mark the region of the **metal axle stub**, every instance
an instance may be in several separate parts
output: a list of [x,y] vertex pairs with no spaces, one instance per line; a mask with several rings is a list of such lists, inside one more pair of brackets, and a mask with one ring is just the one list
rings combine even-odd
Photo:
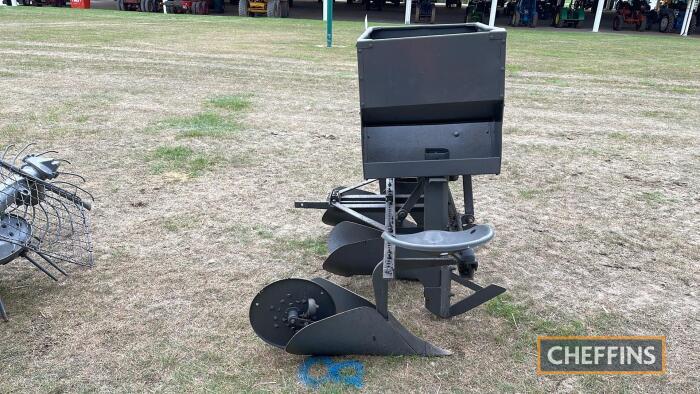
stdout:
[[249,312],[249,316],[252,327],[256,334],[267,343],[283,349],[296,332],[312,323],[335,314],[336,310],[334,301],[330,294],[320,285],[308,280],[291,278],[273,282],[261,290],[253,300]]

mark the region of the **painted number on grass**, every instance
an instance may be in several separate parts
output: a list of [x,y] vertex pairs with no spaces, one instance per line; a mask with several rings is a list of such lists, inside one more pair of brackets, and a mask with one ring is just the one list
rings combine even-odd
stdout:
[[355,360],[341,361],[334,361],[329,357],[308,357],[299,368],[298,376],[301,382],[308,386],[315,388],[327,383],[338,383],[353,386],[357,388],[362,388],[364,384],[364,365],[360,362]]

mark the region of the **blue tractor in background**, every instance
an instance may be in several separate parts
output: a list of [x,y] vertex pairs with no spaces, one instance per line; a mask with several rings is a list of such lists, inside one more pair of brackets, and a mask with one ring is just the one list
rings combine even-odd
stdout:
[[537,0],[518,0],[515,6],[510,25],[513,26],[523,26],[536,27],[538,21]]
[[[681,31],[686,12],[689,12],[688,7],[688,2],[685,0],[669,0],[664,2],[658,12],[659,32],[679,32]],[[694,33],[697,27],[697,15],[691,14],[691,20],[689,25],[688,32],[690,34]],[[693,10],[690,10],[692,14]]]

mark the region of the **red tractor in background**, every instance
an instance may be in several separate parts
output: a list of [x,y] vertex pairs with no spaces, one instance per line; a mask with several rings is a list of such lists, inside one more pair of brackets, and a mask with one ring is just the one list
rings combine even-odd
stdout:
[[211,4],[211,0],[128,0],[115,0],[117,3],[117,8],[121,11],[159,12],[163,12],[163,7],[166,7],[168,13],[181,13],[204,14],[208,14]]
[[162,2],[159,0],[116,0],[118,10],[123,11],[129,11],[152,12],[162,12]]
[[208,14],[212,4],[212,0],[167,0],[163,3],[167,9],[167,13],[175,13],[182,14],[189,13],[193,14],[204,15]]
[[620,30],[625,24],[630,25],[634,25],[637,31],[641,31],[646,30],[646,15],[650,10],[649,3],[645,0],[625,0],[617,3],[616,8],[616,14],[613,20],[613,30]]

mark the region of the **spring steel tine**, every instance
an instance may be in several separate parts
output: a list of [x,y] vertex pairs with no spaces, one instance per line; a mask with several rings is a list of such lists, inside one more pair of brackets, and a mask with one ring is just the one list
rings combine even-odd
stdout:
[[69,161],[69,160],[61,158],[54,158],[53,161],[56,162],[65,163],[71,165],[73,164]]
[[40,239],[37,240],[39,240],[39,244],[43,243],[44,240],[50,229],[50,219],[48,213],[45,208],[41,205],[39,205],[39,206],[41,210],[44,214],[46,218],[45,227]]
[[73,234],[75,234],[75,229],[73,221],[71,218],[71,216],[69,208],[61,200],[57,200],[63,207],[68,214],[67,220],[70,224],[71,229],[70,233],[72,237]]
[[[64,184],[74,188],[79,191],[85,193],[89,198],[90,196],[90,200],[95,201],[94,196],[89,192],[81,187],[74,184],[70,182],[64,181],[54,181],[51,183],[56,184]],[[77,193],[73,193],[76,195],[77,197]]]
[[16,146],[13,144],[9,144],[5,149],[1,157],[0,156],[0,161],[5,161],[6,154],[7,154],[11,147],[12,148]]
[[47,256],[40,252],[34,252],[38,255],[53,267],[58,271],[65,276],[68,276],[68,274],[56,264],[49,258]]
[[[86,179],[82,176],[74,173],[61,171],[57,173],[60,175],[66,175],[76,177],[80,179],[84,184],[86,181]],[[56,183],[55,181],[54,183]]]
[[53,153],[57,154],[60,152],[53,150],[48,150],[46,151],[38,154],[35,156],[42,156],[46,154]]
[[56,229],[56,236],[55,240],[60,242],[61,233],[61,229],[62,225],[61,221],[61,217],[60,213],[56,207],[49,202],[48,201],[44,201],[44,203],[50,206],[55,211],[56,215],[57,224]]
[[58,278],[57,278],[43,267],[39,264],[26,253],[26,251],[21,255],[36,267],[48,276],[55,281],[58,281]]
[[18,163],[19,158],[23,152],[24,152],[30,147],[36,144],[34,143],[28,143],[28,144],[23,147],[25,148],[23,148],[17,152],[13,161],[14,163]]

